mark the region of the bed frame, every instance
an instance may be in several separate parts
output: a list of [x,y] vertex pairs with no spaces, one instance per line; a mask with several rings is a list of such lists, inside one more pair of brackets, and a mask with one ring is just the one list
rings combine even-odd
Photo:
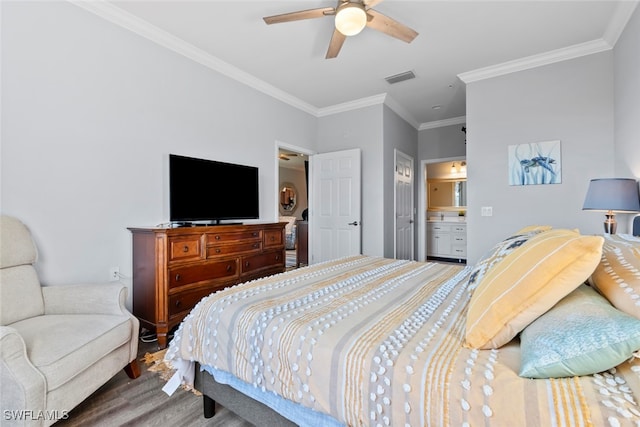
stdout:
[[247,421],[255,425],[267,425],[271,427],[296,427],[297,425],[267,406],[245,395],[228,385],[219,383],[208,372],[200,370],[200,365],[196,363],[195,383],[195,388],[203,394],[203,409],[205,418],[212,418],[215,414],[215,403],[218,403],[242,418]]

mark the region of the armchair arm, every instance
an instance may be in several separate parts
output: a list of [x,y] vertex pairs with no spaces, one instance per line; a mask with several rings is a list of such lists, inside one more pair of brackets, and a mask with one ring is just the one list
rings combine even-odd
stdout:
[[1,406],[3,410],[31,410],[36,411],[45,409],[46,396],[45,379],[41,372],[28,360],[24,341],[16,330],[8,326],[0,326],[0,350],[1,360],[0,368]]
[[42,286],[42,292],[44,300],[45,314],[99,314],[130,315],[125,306],[127,291],[127,287],[119,282],[100,285]]

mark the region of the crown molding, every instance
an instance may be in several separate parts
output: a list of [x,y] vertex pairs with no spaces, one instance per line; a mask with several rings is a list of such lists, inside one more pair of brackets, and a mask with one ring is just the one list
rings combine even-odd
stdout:
[[458,76],[464,83],[468,84],[473,82],[500,76],[516,72],[523,71],[539,67],[604,51],[609,50],[613,47],[603,39],[599,39],[559,49],[511,61],[458,74]]
[[612,46],[615,46],[619,38],[638,5],[639,1],[623,1],[618,4],[611,20],[604,34],[603,39]]
[[460,116],[458,117],[436,121],[423,123],[419,126],[418,130],[423,130],[436,128],[460,124],[466,124],[466,116]]
[[374,105],[383,104],[385,101],[386,93],[382,93],[368,97],[346,102],[334,105],[327,107],[319,108],[316,116],[321,117],[362,108]]
[[320,117],[385,103],[400,116],[414,127],[418,127],[414,119],[396,102],[388,98],[385,93],[372,96],[323,108],[318,108],[299,99],[229,64],[169,33],[103,0],[66,0],[71,3],[108,21],[188,58],[209,68],[296,108],[316,117]]
[[237,68],[226,62],[219,59],[173,35],[103,0],[66,0],[69,2],[106,20],[133,32],[145,38],[222,74],[229,77],[296,108],[315,116],[318,116],[318,108],[303,101],[257,78],[252,75]]

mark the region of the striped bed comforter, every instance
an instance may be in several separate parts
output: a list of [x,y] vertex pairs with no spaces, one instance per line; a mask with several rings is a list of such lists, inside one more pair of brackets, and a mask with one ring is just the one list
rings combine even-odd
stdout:
[[184,321],[171,344],[166,357],[169,362],[197,362],[231,373],[245,382],[331,416],[348,426],[577,426],[640,425],[640,360],[629,361],[610,371],[592,376],[542,380],[523,379],[517,375],[520,360],[518,340],[496,350],[474,350],[463,347],[465,316],[470,296],[466,280],[470,269],[454,265],[403,261],[363,256],[356,256],[315,265],[225,289],[202,300]]

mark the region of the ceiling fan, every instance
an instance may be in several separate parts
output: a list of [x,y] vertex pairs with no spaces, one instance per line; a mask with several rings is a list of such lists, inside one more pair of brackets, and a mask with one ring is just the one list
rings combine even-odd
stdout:
[[262,18],[268,24],[272,24],[331,16],[335,16],[335,28],[326,55],[326,59],[337,57],[346,37],[358,34],[365,26],[382,32],[393,37],[409,43],[418,35],[416,31],[372,9],[372,7],[384,0],[339,0],[336,7],[319,8],[299,11],[266,17]]
[[303,156],[302,154],[296,153],[290,153],[280,152],[279,157],[280,160],[289,161],[291,157]]

